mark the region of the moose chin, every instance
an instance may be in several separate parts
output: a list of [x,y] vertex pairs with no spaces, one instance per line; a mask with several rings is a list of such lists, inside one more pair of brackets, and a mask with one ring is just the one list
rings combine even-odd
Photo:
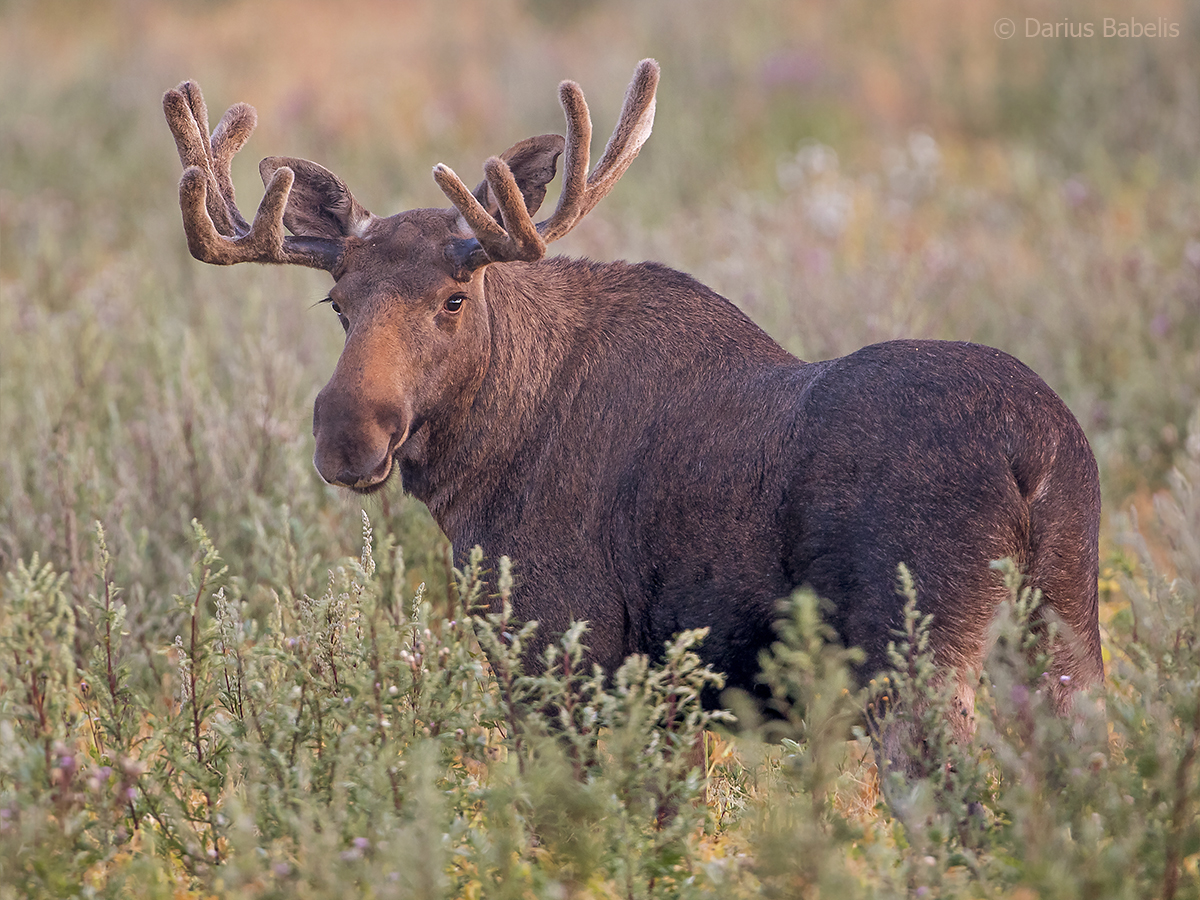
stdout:
[[[567,134],[529,137],[484,163],[484,179],[472,190],[443,164],[432,175],[452,205],[379,217],[367,211],[338,177],[307,159],[268,157],[259,165],[266,192],[251,224],[235,206],[229,162],[253,132],[257,114],[244,103],[229,108],[211,135],[200,87],[189,81],[164,95],[164,108],[185,170],[178,188],[188,246],[197,260],[220,265],[253,261],[327,269],[335,280],[327,300],[345,332],[344,350],[314,405],[315,465],[327,482],[364,493],[380,489],[397,470],[404,488],[427,505],[459,555],[479,544],[488,557],[511,556],[519,579],[511,599],[516,617],[538,620],[543,643],[575,620],[588,620],[592,660],[611,672],[631,653],[660,654],[666,640],[683,629],[709,628],[701,655],[735,687],[754,692],[760,652],[774,641],[779,599],[806,584],[829,602],[828,618],[843,642],[863,649],[862,678],[886,667],[888,643],[904,616],[895,576],[901,562],[913,573],[921,609],[933,615],[931,644],[937,663],[956,672],[955,728],[964,741],[971,735],[974,693],[992,620],[1006,590],[990,562],[1009,557],[1044,596],[1042,611],[1060,623],[1050,682],[1058,711],[1068,713],[1075,693],[1103,679],[1097,612],[1099,493],[1097,465],[1081,427],[1058,396],[1028,367],[998,350],[967,343],[914,340],[876,344],[841,358],[809,363],[791,356],[728,301],[687,275],[657,264],[546,258],[547,245],[566,234],[612,189],[651,132],[659,67],[649,59],[638,66],[601,159],[589,172],[590,117],[581,89],[569,80],[559,87]],[[548,219],[533,221],[562,158],[561,195]]]

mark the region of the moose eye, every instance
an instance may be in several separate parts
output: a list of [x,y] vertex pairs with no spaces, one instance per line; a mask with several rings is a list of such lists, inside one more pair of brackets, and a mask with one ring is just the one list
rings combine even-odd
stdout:
[[329,302],[333,310],[338,317],[344,331],[348,333],[349,327],[349,322],[347,318],[343,313],[338,303],[332,300],[332,298],[326,298],[325,302]]
[[448,312],[455,313],[460,310],[466,298],[465,293],[455,293],[445,300],[444,307]]

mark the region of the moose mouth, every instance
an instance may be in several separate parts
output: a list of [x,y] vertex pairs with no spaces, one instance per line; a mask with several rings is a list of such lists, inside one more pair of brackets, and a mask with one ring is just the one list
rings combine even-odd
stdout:
[[425,441],[426,432],[418,426],[406,428],[394,442],[375,470],[351,483],[348,480],[340,485],[360,495],[367,495],[375,493],[383,489],[405,461],[413,462],[421,457]]
[[381,476],[376,473],[355,483],[341,485],[360,495],[369,495],[382,490],[389,480],[397,467],[394,463],[394,454],[389,454],[385,457],[386,469]]
[[337,460],[342,463],[336,467],[330,464],[329,455],[323,455],[319,447],[314,456],[314,463],[318,471],[326,482],[337,487],[345,488],[360,495],[367,495],[382,490],[390,479],[398,464],[404,443],[408,436],[407,428],[401,435],[394,439],[386,451],[378,457],[378,461],[373,468],[365,472],[359,467]]

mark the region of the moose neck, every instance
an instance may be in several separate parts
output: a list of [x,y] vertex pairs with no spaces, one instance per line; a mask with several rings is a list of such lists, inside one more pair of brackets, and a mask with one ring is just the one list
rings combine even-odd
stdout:
[[490,266],[484,275],[490,331],[486,373],[468,411],[428,420],[420,461],[401,465],[404,487],[427,505],[443,530],[460,550],[484,541],[486,530],[502,530],[505,516],[519,517],[528,497],[527,486],[558,463],[562,442],[591,443],[601,437],[592,428],[632,427],[620,423],[655,405],[672,402],[681,373],[669,367],[684,365],[693,377],[723,380],[734,370],[799,364],[730,303],[687,276],[661,266],[595,263],[559,257],[532,263],[512,263]]
[[595,311],[586,309],[577,299],[593,294],[588,284],[595,279],[594,265],[559,257],[532,263],[516,262],[490,266],[484,273],[489,332],[484,378],[468,410],[435,414],[424,424],[421,451],[414,462],[401,463],[404,488],[425,503],[455,545],[472,539],[482,510],[502,499],[507,489],[520,491],[519,457],[524,446],[536,438],[552,410],[570,402],[569,393],[578,381],[578,368],[593,354]]

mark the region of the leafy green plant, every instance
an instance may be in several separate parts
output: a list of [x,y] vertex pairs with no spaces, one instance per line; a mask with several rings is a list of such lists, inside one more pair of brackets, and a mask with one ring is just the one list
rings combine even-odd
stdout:
[[[958,745],[947,727],[952,696],[928,654],[928,620],[902,571],[906,619],[892,647],[894,669],[861,690],[852,673],[860,655],[833,642],[817,597],[801,591],[783,607],[778,643],[762,661],[769,719],[740,704],[741,723],[701,708],[700,695],[722,683],[695,655],[702,632],[680,634],[656,663],[635,656],[610,678],[582,665],[586,627],[577,624],[529,659],[536,623],[515,623],[505,599],[513,581],[507,560],[489,574],[478,551],[453,576],[454,601],[437,615],[423,589],[407,592],[403,558],[390,533],[377,536],[364,516],[362,553],[331,565],[322,594],[276,595],[271,612],[255,618],[241,585],[197,523],[192,575],[179,599],[184,630],[161,650],[168,662],[158,683],[130,677],[141,651],[126,629],[103,530],[97,530],[95,590],[79,613],[66,596],[64,576],[36,559],[8,574],[0,635],[0,888],[13,896],[219,894],[230,896],[332,896],[350,884],[378,896],[786,896],[836,893],[856,896],[1193,896],[1200,862],[1195,565],[1197,455],[1184,462],[1172,497],[1159,502],[1160,526],[1177,549],[1170,580],[1148,556],[1128,577],[1132,607],[1109,624],[1110,676],[1104,696],[1084,697],[1072,718],[1053,714],[1044,674],[1051,669],[1037,599],[1010,565],[1000,570],[1009,588],[979,687],[974,740]],[[874,727],[905,716],[914,767],[882,773],[889,802],[860,800]],[[736,751],[705,767],[696,757],[706,731],[736,726],[725,740]],[[92,646],[77,667],[75,638],[82,630]],[[495,612],[481,609],[489,583],[497,586]]]

